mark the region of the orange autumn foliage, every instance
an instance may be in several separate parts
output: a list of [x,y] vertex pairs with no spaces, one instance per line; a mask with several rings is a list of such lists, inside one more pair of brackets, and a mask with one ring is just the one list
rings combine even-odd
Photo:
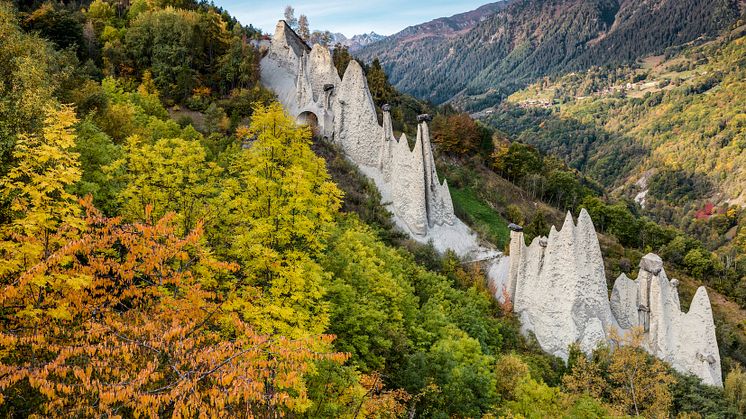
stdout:
[[412,399],[411,395],[402,389],[386,390],[380,373],[376,372],[369,375],[362,375],[360,378],[360,383],[366,392],[359,406],[355,413],[355,417],[361,415],[364,417],[389,418],[394,418],[403,417],[407,410],[407,403]]
[[234,313],[221,310],[222,294],[203,286],[201,281],[237,269],[235,265],[215,261],[200,244],[201,225],[184,237],[179,237],[171,214],[153,224],[123,224],[120,219],[103,217],[88,200],[81,202],[87,213],[81,235],[17,276],[4,279],[0,299],[0,404],[15,389],[40,400],[36,414],[47,416],[152,416],[195,417],[273,416],[285,410],[302,411],[308,404],[303,376],[314,360],[329,359],[343,363],[347,355],[327,352],[333,337],[325,335],[293,340],[278,336],[258,335]]
[[438,148],[448,153],[460,155],[468,154],[475,151],[479,146],[481,139],[481,134],[478,124],[466,113],[461,113],[447,116],[439,115],[435,117],[432,123],[432,137]]

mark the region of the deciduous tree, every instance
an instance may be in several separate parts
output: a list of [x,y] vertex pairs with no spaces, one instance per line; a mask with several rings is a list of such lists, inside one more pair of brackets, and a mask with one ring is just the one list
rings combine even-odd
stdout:
[[635,328],[621,337],[613,330],[610,336],[613,344],[611,353],[603,348],[596,350],[592,359],[587,359],[581,353],[575,362],[571,372],[563,381],[566,388],[571,392],[578,394],[588,394],[594,397],[603,397],[616,409],[625,414],[647,417],[668,417],[672,402],[670,386],[676,381],[662,362],[646,353],[641,347],[643,334],[641,328]]
[[3,256],[0,262],[0,278],[8,278],[28,268],[39,260],[47,257],[66,242],[67,238],[75,235],[81,224],[78,218],[79,208],[73,195],[67,189],[80,180],[81,175],[77,153],[73,151],[75,140],[73,126],[77,121],[73,108],[64,106],[59,109],[48,107],[42,134],[23,135],[19,137],[13,154],[16,164],[0,181],[0,193],[3,199],[10,202],[10,222],[0,226],[0,252]]
[[310,38],[311,32],[310,34],[309,22],[307,16],[302,13],[298,19],[298,28],[297,30],[298,34],[303,40],[308,41]]
[[60,77],[56,77],[53,53],[50,44],[38,36],[26,33],[19,28],[16,14],[12,2],[1,2],[0,7],[0,52],[0,85],[7,87],[0,89],[0,122],[0,175],[5,175],[13,160],[12,156],[17,136],[22,133],[31,134],[41,129],[46,107],[54,102],[52,95],[59,82]]
[[169,212],[174,212],[176,221],[180,226],[180,231],[184,233],[191,231],[199,220],[212,222],[220,212],[220,206],[215,200],[220,193],[218,183],[222,170],[215,162],[206,162],[206,152],[199,142],[176,138],[159,140],[152,145],[142,141],[137,135],[128,139],[125,158],[116,162],[110,170],[119,170],[115,167],[120,165],[122,176],[116,179],[126,186],[119,195],[119,203],[122,209],[122,215],[128,220],[153,222]]
[[434,118],[432,125],[432,135],[433,141],[437,144],[439,149],[449,153],[460,155],[470,154],[476,151],[480,145],[481,137],[481,132],[477,123],[467,113],[460,113],[447,116],[439,115]]
[[[226,210],[230,212],[227,225],[223,227],[230,236],[228,253],[241,263],[242,282],[256,287],[239,290],[235,302],[237,310],[254,323],[262,325],[261,331],[278,333],[293,337],[322,332],[326,328],[328,317],[326,304],[321,300],[327,275],[317,261],[317,255],[324,251],[333,223],[333,218],[340,206],[341,192],[330,179],[323,160],[310,149],[310,130],[296,126],[294,120],[285,114],[281,106],[276,102],[266,107],[260,105],[255,109],[248,132],[249,137],[255,138],[251,146],[234,159],[229,171],[230,176],[223,185]],[[261,289],[262,293],[254,293],[253,289]]]
[[726,377],[724,385],[725,391],[725,396],[736,408],[739,413],[743,415],[746,414],[746,374],[740,366],[736,366],[733,370],[730,371]]
[[284,10],[284,17],[285,21],[293,30],[297,29],[298,24],[298,20],[295,16],[295,12],[294,8],[290,5],[287,5]]
[[221,295],[212,290],[216,277],[235,269],[235,265],[216,262],[200,244],[201,225],[184,236],[178,235],[171,214],[153,223],[124,224],[120,220],[103,218],[87,201],[86,229],[78,237],[14,277],[3,276],[1,341],[4,355],[0,364],[0,402],[25,408],[21,414],[107,416],[125,413],[136,416],[162,416],[188,417],[200,414],[216,417],[233,417],[237,415],[275,416],[284,410],[303,411],[308,405],[303,374],[308,370],[311,360],[326,359],[341,363],[346,355],[327,352],[331,336],[311,336],[298,340],[257,334],[254,328],[231,312],[224,312]]
[[373,232],[353,219],[342,223],[331,239],[330,245],[321,264],[334,276],[328,287],[327,301],[331,302],[329,331],[337,336],[336,347],[340,350],[351,353],[351,360],[362,372],[381,371],[388,365],[395,365],[401,361],[404,349],[412,345],[406,333],[415,321],[415,300],[412,288],[405,277],[403,258],[392,249],[388,248],[378,241]]

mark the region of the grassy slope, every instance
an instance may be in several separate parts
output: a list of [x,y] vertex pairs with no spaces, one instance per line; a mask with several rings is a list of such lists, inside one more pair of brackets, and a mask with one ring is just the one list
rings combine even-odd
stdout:
[[488,205],[478,197],[475,191],[469,188],[457,188],[451,187],[450,190],[456,215],[466,222],[484,238],[499,248],[504,248],[509,241],[510,234],[507,225],[507,221],[502,217],[498,211]]
[[[439,168],[452,186],[451,191],[455,207],[464,210],[471,217],[463,220],[481,234],[492,229],[500,232],[506,225],[505,217],[508,205],[516,205],[529,220],[540,208],[547,216],[547,222],[560,228],[565,214],[541,201],[533,200],[526,192],[480,164],[474,162],[441,160]],[[746,311],[713,289],[707,288],[711,302],[721,351],[725,356],[746,364]],[[598,234],[599,240],[604,259],[607,282],[607,286],[610,291],[614,281],[622,272],[621,262],[626,259],[632,268],[626,275],[636,278],[638,262],[643,255],[638,249],[631,249],[621,246],[615,238],[604,234]],[[689,304],[701,282],[685,274],[672,269],[666,265],[668,277],[680,279],[680,297],[683,311],[688,310]],[[725,359],[725,372],[730,369],[731,360]]]

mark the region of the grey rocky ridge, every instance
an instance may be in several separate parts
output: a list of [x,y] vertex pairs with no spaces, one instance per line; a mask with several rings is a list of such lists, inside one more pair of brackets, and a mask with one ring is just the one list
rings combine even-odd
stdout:
[[261,82],[275,92],[286,110],[299,121],[315,125],[317,132],[340,146],[348,159],[355,163],[363,173],[374,181],[399,227],[421,243],[432,242],[438,251],[452,249],[461,256],[473,259],[489,259],[498,257],[500,253],[481,245],[476,235],[455,215],[447,182],[439,180],[433,155],[426,115],[420,116],[414,148],[410,148],[408,140],[404,134],[398,139],[394,135],[388,107],[384,106],[382,126],[379,121],[363,69],[355,60],[351,61],[341,80],[334,65],[329,50],[319,45],[309,46],[283,21],[279,21],[267,52],[261,63]]
[[576,226],[569,212],[561,231],[552,227],[548,237],[537,237],[526,247],[520,226],[511,225],[510,257],[478,242],[477,236],[455,215],[447,182],[438,179],[428,127],[428,115],[420,115],[413,149],[403,133],[399,139],[394,136],[388,105],[382,106],[383,119],[380,125],[362,66],[352,60],[340,79],[328,49],[315,44],[312,49],[284,23],[280,21],[261,65],[261,82],[276,93],[286,110],[300,122],[314,125],[318,134],[339,145],[348,159],[376,184],[398,227],[420,242],[431,242],[438,251],[452,250],[465,259],[482,261],[499,300],[510,299],[526,334],[532,333],[545,351],[567,360],[570,345],[577,343],[588,354],[601,343],[608,341],[611,330],[624,334],[636,327],[643,327],[646,348],[650,353],[668,362],[679,371],[696,375],[709,385],[722,386],[720,361],[711,309],[706,290],[702,287],[697,291],[688,313],[681,313],[676,280],[668,281],[660,258],[651,254],[642,259],[637,280],[632,280],[623,275],[617,279],[609,299],[600,247],[591,218],[585,210],[581,211]]
[[623,274],[616,279],[609,299],[599,243],[590,215],[583,208],[575,225],[569,212],[559,232],[553,226],[548,237],[536,237],[529,246],[525,245],[523,234],[519,228],[512,228],[511,237],[508,275],[504,279],[507,295],[514,303],[514,310],[521,320],[523,331],[534,334],[543,350],[567,360],[569,344],[579,343],[582,350],[588,354],[598,344],[606,341],[613,329],[621,336],[637,327],[643,330],[643,346],[651,354],[670,363],[678,371],[698,376],[705,384],[722,387],[722,373],[713,317],[706,287],[699,287],[686,314],[681,311],[677,287],[679,281],[667,277],[661,258],[652,253],[642,257],[636,281]]

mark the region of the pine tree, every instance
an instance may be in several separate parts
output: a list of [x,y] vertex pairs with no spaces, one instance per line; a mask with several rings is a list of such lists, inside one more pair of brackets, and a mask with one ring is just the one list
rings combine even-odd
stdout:
[[376,57],[373,61],[366,75],[370,92],[376,105],[381,106],[386,103],[390,103],[394,96],[394,92],[393,87],[389,84],[388,79],[386,74],[381,66],[380,62]]

